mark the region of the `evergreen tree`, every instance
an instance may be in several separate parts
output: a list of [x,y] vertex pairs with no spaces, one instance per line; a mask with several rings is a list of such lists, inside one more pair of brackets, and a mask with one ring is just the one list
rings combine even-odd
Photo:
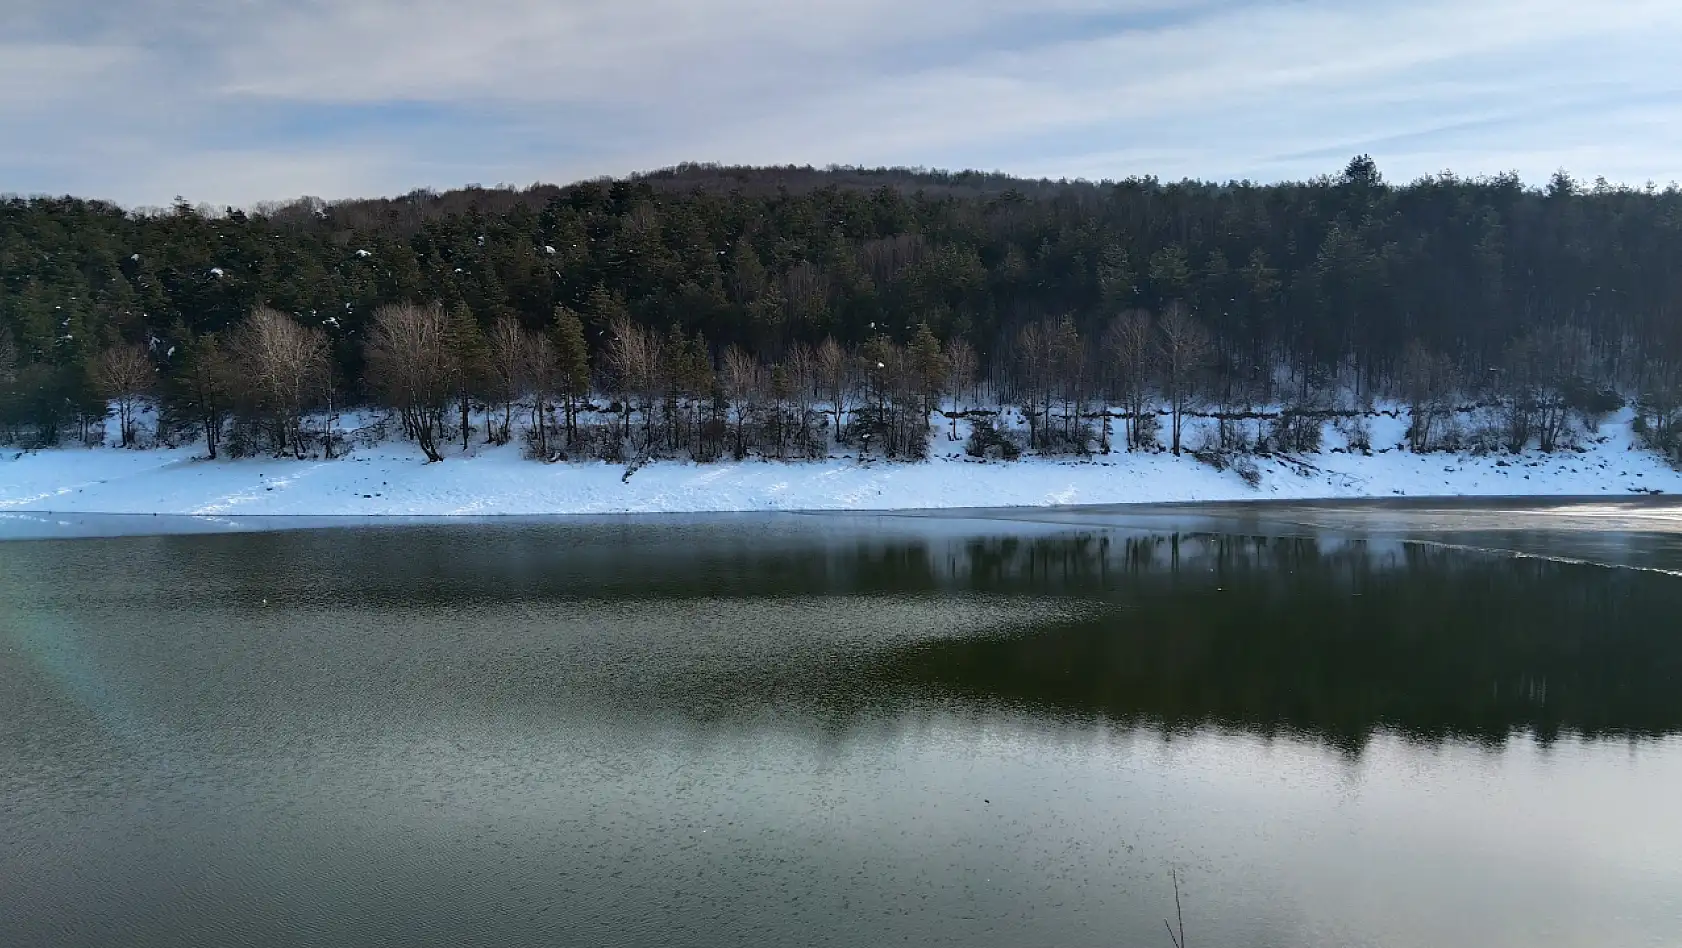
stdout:
[[909,355],[925,426],[938,404],[948,372],[948,364],[939,341],[926,322],[919,323],[908,348]]
[[215,333],[194,335],[182,325],[171,336],[177,340],[166,396],[166,404],[174,414],[196,429],[204,437],[208,458],[214,460],[218,457],[226,421],[232,408],[236,386],[235,371]]
[[[947,383],[928,382],[929,355],[967,344],[990,391],[1025,403],[1036,447],[1045,447],[1055,403],[1063,406],[1067,439],[1079,440],[1080,405],[1107,385],[1128,404],[1130,447],[1149,442],[1154,390],[1170,381],[1155,364],[1160,346],[1110,348],[1107,323],[1132,310],[1151,328],[1175,302],[1198,315],[1213,357],[1194,374],[1225,407],[1277,400],[1274,379],[1292,378],[1291,399],[1305,405],[1351,387],[1361,398],[1402,393],[1412,344],[1453,364],[1431,378],[1490,379],[1535,361],[1517,356],[1540,326],[1578,347],[1571,386],[1639,391],[1682,370],[1682,268],[1682,191],[1581,184],[1563,171],[1536,188],[1508,175],[1471,179],[1440,175],[1392,185],[1366,155],[1321,179],[1264,186],[1134,178],[1115,183],[1047,182],[897,169],[679,168],[627,180],[525,190],[475,189],[370,201],[303,201],[214,214],[181,201],[164,213],[141,214],[78,198],[0,198],[0,325],[11,346],[0,380],[0,436],[39,444],[102,428],[107,402],[94,381],[103,351],[143,345],[160,370],[173,417],[198,417],[182,398],[194,360],[161,352],[204,337],[240,366],[235,433],[264,435],[287,452],[303,449],[302,415],[343,399],[381,403],[364,345],[380,307],[422,299],[470,309],[485,335],[495,382],[482,395],[502,408],[486,439],[510,438],[514,403],[548,385],[582,387],[540,368],[532,354],[545,345],[574,366],[610,365],[611,325],[653,332],[658,364],[632,400],[673,398],[680,338],[740,349],[761,366],[783,365],[793,385],[792,352],[810,347],[815,388],[844,438],[856,382],[867,383],[872,418],[906,400],[928,408]],[[299,401],[266,388],[254,334],[235,331],[259,305],[289,320],[325,354]],[[1523,385],[1478,385],[1522,429],[1521,401],[1557,402],[1554,386]],[[859,371],[858,348],[879,335],[905,362],[890,378]],[[691,436],[698,450],[723,438],[700,421],[715,384],[689,380]],[[1064,314],[1071,319],[1084,361],[1053,355]],[[561,305],[576,313],[580,331],[566,339],[544,320]],[[459,408],[475,396],[460,375],[450,400]]]
[[477,320],[467,307],[460,305],[451,310],[447,331],[449,338],[447,344],[451,351],[449,370],[453,378],[463,453],[470,449],[470,413],[473,400],[484,397],[490,385],[491,370],[489,344]]
[[568,442],[577,440],[577,418],[581,404],[590,394],[590,373],[583,321],[577,313],[564,307],[558,307],[555,312],[552,332],[559,394],[563,401]]

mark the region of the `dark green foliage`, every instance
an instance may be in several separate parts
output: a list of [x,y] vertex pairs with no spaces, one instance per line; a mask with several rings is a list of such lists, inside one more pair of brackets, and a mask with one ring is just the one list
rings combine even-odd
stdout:
[[1625,408],[1626,400],[1615,390],[1581,377],[1573,377],[1565,380],[1562,386],[1565,403],[1572,410],[1586,418],[1597,419]]
[[590,392],[590,372],[588,360],[588,349],[582,321],[577,313],[564,307],[556,307],[552,329],[556,389],[562,403],[564,422],[569,440],[577,438],[576,418],[581,404]]
[[[1018,371],[1015,343],[1024,327],[1068,320],[1093,351],[1111,317],[1130,308],[1160,315],[1177,301],[1210,333],[1221,390],[1247,385],[1262,402],[1353,382],[1359,395],[1396,381],[1409,344],[1443,356],[1479,385],[1511,360],[1514,343],[1539,326],[1560,327],[1585,346],[1580,377],[1593,392],[1566,391],[1574,412],[1593,415],[1608,382],[1632,391],[1646,365],[1682,360],[1682,323],[1671,316],[1682,291],[1682,192],[1582,186],[1561,175],[1543,189],[1527,189],[1512,175],[1468,180],[1445,175],[1394,187],[1363,157],[1329,178],[1267,186],[1133,178],[1116,183],[1026,181],[973,173],[686,166],[630,180],[515,189],[477,189],[331,204],[306,201],[208,217],[183,203],[163,213],[134,214],[94,200],[14,198],[0,202],[0,326],[10,335],[10,381],[0,380],[0,424],[48,442],[93,418],[89,394],[78,384],[99,351],[119,343],[176,346],[214,332],[230,347],[232,327],[261,303],[325,332],[344,398],[367,397],[363,339],[379,305],[440,302],[453,314],[470,314],[486,335],[503,316],[554,343],[572,389],[580,366],[601,355],[609,325],[622,316],[672,338],[704,336],[715,354],[737,345],[768,366],[829,336],[850,351],[879,335],[916,352],[901,389],[874,392],[876,416],[890,403],[930,407],[940,392],[931,341],[967,340],[994,377]],[[1066,393],[1067,372],[1043,378],[1036,424],[1053,424],[1049,402],[1074,404],[1113,380],[1113,362],[1102,358]],[[1274,391],[1275,367],[1289,370],[1290,390]],[[579,314],[561,336],[556,311]],[[182,363],[159,359],[166,376]]]
[[459,433],[464,453],[469,449],[471,432],[470,409],[475,400],[483,401],[492,393],[493,381],[489,344],[473,312],[465,306],[456,306],[450,314],[448,346],[453,353],[448,365],[453,378],[459,421]]
[[230,362],[216,334],[197,335],[178,325],[172,335],[179,339],[174,352],[166,356],[172,367],[163,397],[165,427],[174,429],[187,439],[203,437],[209,458],[215,459],[219,452],[227,419],[233,408],[238,382],[235,368]]

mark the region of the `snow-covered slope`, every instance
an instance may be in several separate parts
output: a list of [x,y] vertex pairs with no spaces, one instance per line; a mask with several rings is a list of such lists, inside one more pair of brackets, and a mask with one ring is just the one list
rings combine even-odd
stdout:
[[[1476,457],[1398,450],[1404,421],[1380,417],[1373,427],[1373,455],[1332,450],[1291,459],[1255,458],[1263,477],[1258,487],[1187,456],[1118,453],[1086,460],[1027,459],[1011,462],[970,460],[943,427],[934,436],[935,459],[914,464],[848,459],[795,463],[752,460],[701,465],[663,461],[646,466],[625,482],[623,466],[596,463],[542,464],[522,459],[517,447],[485,448],[427,465],[412,446],[393,442],[330,461],[254,460],[195,461],[196,449],[126,451],[112,448],[68,448],[0,456],[0,511],[232,515],[463,515],[780,510],[869,510],[1133,503],[1214,500],[1450,496],[1682,494],[1682,475],[1633,442],[1627,413],[1610,420],[1584,442],[1586,450]],[[1328,448],[1343,444],[1328,428]]]

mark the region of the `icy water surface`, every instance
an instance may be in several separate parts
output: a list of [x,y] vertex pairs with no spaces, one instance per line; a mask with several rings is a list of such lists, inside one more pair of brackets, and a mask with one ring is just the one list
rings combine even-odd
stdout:
[[345,526],[87,518],[0,521],[0,532],[36,538],[0,544],[0,945],[279,946],[755,945],[1164,946],[1179,871],[1188,937],[1195,946],[1676,946],[1682,938],[1682,566],[1682,509],[1668,504],[1220,506],[897,516],[750,516]]

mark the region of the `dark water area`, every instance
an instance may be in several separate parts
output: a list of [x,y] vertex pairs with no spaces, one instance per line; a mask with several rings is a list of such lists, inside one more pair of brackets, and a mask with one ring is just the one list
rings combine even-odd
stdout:
[[1680,945],[1682,934],[1682,508],[1662,503],[1213,506],[884,516],[740,516],[342,525],[80,519],[0,525],[20,541],[0,543],[0,945],[864,945],[1065,946],[1164,945],[1179,872],[1189,938],[1197,945]]

